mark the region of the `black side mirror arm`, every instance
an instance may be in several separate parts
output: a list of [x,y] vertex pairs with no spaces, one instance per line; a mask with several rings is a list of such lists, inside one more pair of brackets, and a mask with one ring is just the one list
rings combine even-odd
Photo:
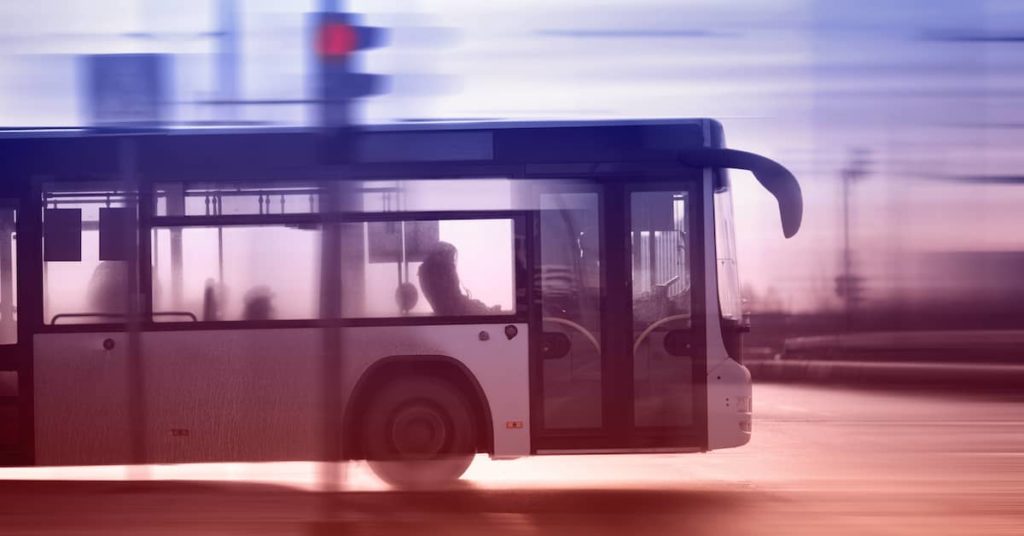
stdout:
[[699,149],[679,151],[678,158],[681,164],[696,167],[715,167],[747,170],[753,173],[758,182],[774,196],[778,204],[784,234],[786,238],[790,238],[798,232],[802,221],[803,208],[802,193],[798,182],[792,173],[779,163],[757,154],[727,148],[703,148]]

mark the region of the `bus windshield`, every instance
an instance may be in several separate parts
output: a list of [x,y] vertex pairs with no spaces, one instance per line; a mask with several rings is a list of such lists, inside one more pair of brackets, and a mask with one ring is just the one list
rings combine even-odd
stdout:
[[743,323],[743,308],[736,256],[732,195],[728,178],[724,170],[720,170],[720,179],[714,193],[715,236],[718,296],[723,338],[730,356],[736,359],[740,359],[739,332]]

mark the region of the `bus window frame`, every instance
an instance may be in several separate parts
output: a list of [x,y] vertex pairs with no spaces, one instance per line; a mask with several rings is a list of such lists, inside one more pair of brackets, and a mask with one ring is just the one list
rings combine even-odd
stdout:
[[43,215],[48,203],[46,197],[54,189],[58,190],[79,188],[93,190],[92,194],[99,195],[100,191],[112,190],[111,195],[124,196],[126,200],[134,197],[135,222],[140,232],[134,257],[136,264],[131,271],[138,278],[136,290],[140,297],[138,315],[143,327],[150,321],[149,296],[151,289],[144,277],[149,277],[150,273],[146,264],[148,260],[149,236],[140,234],[147,223],[153,197],[144,178],[134,182],[112,176],[89,176],[73,177],[41,175],[30,178],[26,192],[27,196],[19,200],[24,207],[23,212],[31,211],[37,214],[30,221],[26,220],[26,228],[18,233],[25,237],[21,245],[32,244],[31,252],[26,246],[26,261],[18,260],[19,273],[32,273],[31,279],[27,279],[24,289],[19,286],[18,292],[39,297],[29,301],[22,296],[18,303],[27,302],[23,306],[26,310],[24,316],[19,316],[19,322],[24,321],[28,332],[32,334],[75,332],[126,332],[130,323],[126,313],[122,322],[95,322],[79,324],[54,324],[53,320],[63,314],[47,317],[44,297],[46,290],[46,262],[44,254],[45,229],[43,223]]

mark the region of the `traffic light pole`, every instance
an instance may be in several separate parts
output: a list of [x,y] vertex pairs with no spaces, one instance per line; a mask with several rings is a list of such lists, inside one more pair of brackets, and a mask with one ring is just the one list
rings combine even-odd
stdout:
[[[346,239],[346,252],[353,250],[355,243],[343,231],[345,225],[330,216],[346,209],[353,198],[336,176],[327,175],[321,183],[320,210],[322,216],[321,264],[320,269],[322,338],[321,381],[322,409],[322,455],[320,463],[319,482],[322,495],[318,517],[311,526],[311,534],[334,534],[348,532],[355,520],[337,494],[345,489],[347,473],[343,449],[342,427],[345,402],[343,394],[345,361],[344,330],[333,322],[342,317],[343,301],[352,299],[352,289],[342,289],[343,274],[351,264],[341,250],[341,242]],[[315,47],[316,89],[323,164],[327,166],[347,163],[351,148],[354,125],[352,108],[357,99],[376,93],[380,78],[376,75],[354,72],[355,61],[353,54],[363,49],[379,46],[383,40],[383,29],[353,25],[356,16],[341,11],[341,2],[337,0],[320,0],[321,12],[315,15],[313,41]]]
[[[321,355],[321,422],[322,456],[319,463],[318,479],[321,495],[317,517],[310,527],[310,534],[316,536],[350,531],[345,528],[345,517],[336,494],[344,489],[347,476],[342,450],[341,425],[343,370],[342,332],[340,327],[331,325],[331,319],[341,318],[342,304],[340,268],[341,260],[339,223],[330,221],[328,214],[339,206],[339,188],[336,182],[325,180],[320,185],[319,211],[324,217],[321,224],[320,303],[320,316],[322,324]],[[330,92],[329,73],[325,60],[344,61],[348,59],[324,58],[322,43],[326,16],[341,9],[339,0],[320,0],[321,14],[314,26],[317,60],[317,92],[319,124],[325,140],[330,139],[330,127],[350,125],[347,113],[338,118],[338,107],[346,107],[348,103],[335,103]]]

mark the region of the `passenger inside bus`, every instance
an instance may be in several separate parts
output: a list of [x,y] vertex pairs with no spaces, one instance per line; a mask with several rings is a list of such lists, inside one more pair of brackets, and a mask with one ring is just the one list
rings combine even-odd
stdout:
[[219,306],[215,283],[212,278],[208,278],[205,282],[204,287],[202,321],[215,321],[219,319]]
[[244,309],[243,320],[269,320],[274,318],[275,314],[275,308],[273,304],[273,295],[269,287],[261,285],[251,289],[245,294],[244,301]]
[[468,294],[463,292],[457,270],[457,261],[458,251],[452,244],[445,242],[437,242],[430,253],[425,258],[418,270],[420,285],[424,295],[436,314],[442,316],[457,316],[494,314],[500,310],[499,306],[489,307],[482,302],[471,298]]
[[94,270],[87,285],[86,293],[89,313],[104,315],[118,315],[124,313],[126,302],[125,298],[126,272],[126,263],[122,261],[108,261],[101,261]]

